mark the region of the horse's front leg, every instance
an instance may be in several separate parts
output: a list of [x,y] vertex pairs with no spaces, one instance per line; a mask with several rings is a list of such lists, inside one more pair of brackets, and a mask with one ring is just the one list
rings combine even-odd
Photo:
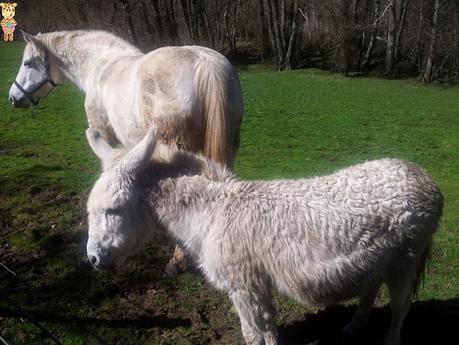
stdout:
[[278,345],[277,335],[277,331],[275,323],[275,310],[272,304],[271,296],[270,292],[245,289],[230,290],[229,296],[240,317],[241,328],[245,341],[247,345]]

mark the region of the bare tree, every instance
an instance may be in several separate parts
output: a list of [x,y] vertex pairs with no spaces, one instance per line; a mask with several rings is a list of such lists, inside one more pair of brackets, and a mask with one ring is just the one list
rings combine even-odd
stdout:
[[394,69],[395,65],[394,58],[395,47],[396,33],[396,0],[389,0],[388,20],[387,29],[386,53],[385,70],[385,76],[391,79],[394,75]]
[[385,12],[380,16],[380,0],[373,0],[373,22],[371,26],[369,43],[367,48],[362,62],[360,68],[363,70],[367,69],[372,55],[375,44],[377,34],[380,21],[383,16],[384,16]]
[[237,33],[238,15],[240,11],[241,5],[241,0],[226,0],[225,8],[223,18],[224,16],[225,32],[226,38],[228,43],[230,54],[234,55],[236,51]]
[[435,0],[434,10],[431,30],[429,47],[428,52],[427,59],[424,71],[422,76],[422,80],[426,83],[431,83],[432,79],[432,74],[434,55],[435,49],[437,42],[437,34],[438,20],[440,9],[442,2],[441,0]]
[[[137,34],[135,29],[134,20],[132,15],[127,15],[125,17],[127,24],[127,30],[129,37],[130,41],[137,45],[139,44],[137,37]],[[124,13],[133,13],[135,6],[135,2],[128,0],[119,0],[118,2],[114,2],[120,7],[119,11],[120,10]]]
[[408,3],[409,5],[409,0],[401,0],[400,11],[400,15],[398,21],[397,30],[395,39],[394,56],[394,62],[397,63],[399,59],[400,51],[402,43],[402,37],[406,22]]
[[298,0],[293,0],[287,5],[285,0],[260,0],[264,9],[264,21],[268,27],[268,30],[272,47],[277,54],[277,59],[279,70],[291,69],[291,59],[295,43],[295,36],[297,31],[296,24],[298,13]]

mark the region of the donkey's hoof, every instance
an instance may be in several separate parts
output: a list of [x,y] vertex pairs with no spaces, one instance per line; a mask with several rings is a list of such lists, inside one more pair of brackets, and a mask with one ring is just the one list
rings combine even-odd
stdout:
[[363,333],[364,327],[360,327],[359,325],[356,325],[351,322],[350,321],[342,330],[343,334],[344,334],[351,337],[356,338],[360,336]]
[[401,338],[399,336],[395,336],[391,337],[388,336],[384,341],[384,345],[400,345],[401,343]]
[[172,262],[172,260],[166,265],[165,270],[166,274],[170,277],[174,277],[178,275],[178,268],[176,264]]

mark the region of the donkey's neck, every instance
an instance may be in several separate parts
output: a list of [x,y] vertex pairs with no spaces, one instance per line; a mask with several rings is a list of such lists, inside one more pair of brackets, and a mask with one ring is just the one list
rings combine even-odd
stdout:
[[71,81],[79,87],[85,94],[94,83],[95,71],[102,69],[106,64],[115,59],[128,56],[137,56],[142,55],[141,51],[127,42],[111,34],[100,31],[62,31],[42,35],[41,38],[49,50],[56,59],[61,72],[65,78]]
[[152,206],[161,226],[165,228],[175,237],[182,242],[189,252],[199,259],[201,252],[201,248],[203,241],[206,237],[213,219],[213,209],[212,205],[221,193],[223,188],[223,184],[215,181],[211,181],[203,176],[184,176],[176,178],[170,178],[159,181],[151,196]]

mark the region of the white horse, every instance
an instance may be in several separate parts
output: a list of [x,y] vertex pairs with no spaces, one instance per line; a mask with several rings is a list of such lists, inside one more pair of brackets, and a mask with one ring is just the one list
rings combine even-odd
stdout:
[[155,230],[165,228],[185,245],[214,286],[227,291],[239,315],[243,334],[248,345],[277,344],[274,310],[270,290],[275,289],[306,305],[325,305],[356,296],[360,297],[361,302],[345,331],[354,335],[365,327],[374,299],[383,283],[387,284],[391,296],[392,319],[384,344],[393,345],[400,343],[400,329],[410,306],[412,292],[418,288],[432,242],[442,211],[442,196],[437,186],[424,170],[412,163],[394,159],[379,160],[356,165],[327,176],[303,180],[255,181],[241,181],[224,167],[194,155],[177,152],[167,161],[151,160],[156,142],[156,136],[153,128],[140,143],[128,152],[112,149],[97,132],[88,129],[87,136],[92,148],[103,162],[104,170],[92,189],[88,202],[89,236],[87,246],[88,257],[96,269],[119,264],[143,245]]
[[109,33],[101,31],[64,31],[33,35],[22,32],[26,43],[21,67],[9,93],[10,102],[16,107],[30,107],[35,105],[57,85],[68,79],[78,86],[86,95],[85,108],[90,128],[97,129],[112,146],[119,143],[128,148],[132,147],[141,140],[151,123],[159,129],[159,140],[171,146],[195,152],[201,150],[212,160],[232,166],[239,143],[239,132],[243,111],[242,95],[237,73],[226,58],[214,50],[198,46],[164,47],[145,54],[127,42]]
[[[159,140],[171,147],[195,152],[203,150],[209,159],[232,166],[239,144],[239,134],[243,111],[243,103],[239,80],[236,71],[225,57],[213,50],[200,46],[164,47],[145,54],[127,42],[109,33],[100,31],[65,31],[42,34],[35,36],[22,32],[27,44],[24,51],[21,67],[9,93],[10,102],[16,107],[29,107],[35,105],[55,87],[65,80],[69,80],[78,86],[86,95],[85,106],[89,127],[98,130],[113,147],[118,143],[129,149],[142,139],[147,128],[153,123],[159,130]],[[177,246],[174,255],[166,270],[173,275],[177,267],[183,264],[183,251]]]

